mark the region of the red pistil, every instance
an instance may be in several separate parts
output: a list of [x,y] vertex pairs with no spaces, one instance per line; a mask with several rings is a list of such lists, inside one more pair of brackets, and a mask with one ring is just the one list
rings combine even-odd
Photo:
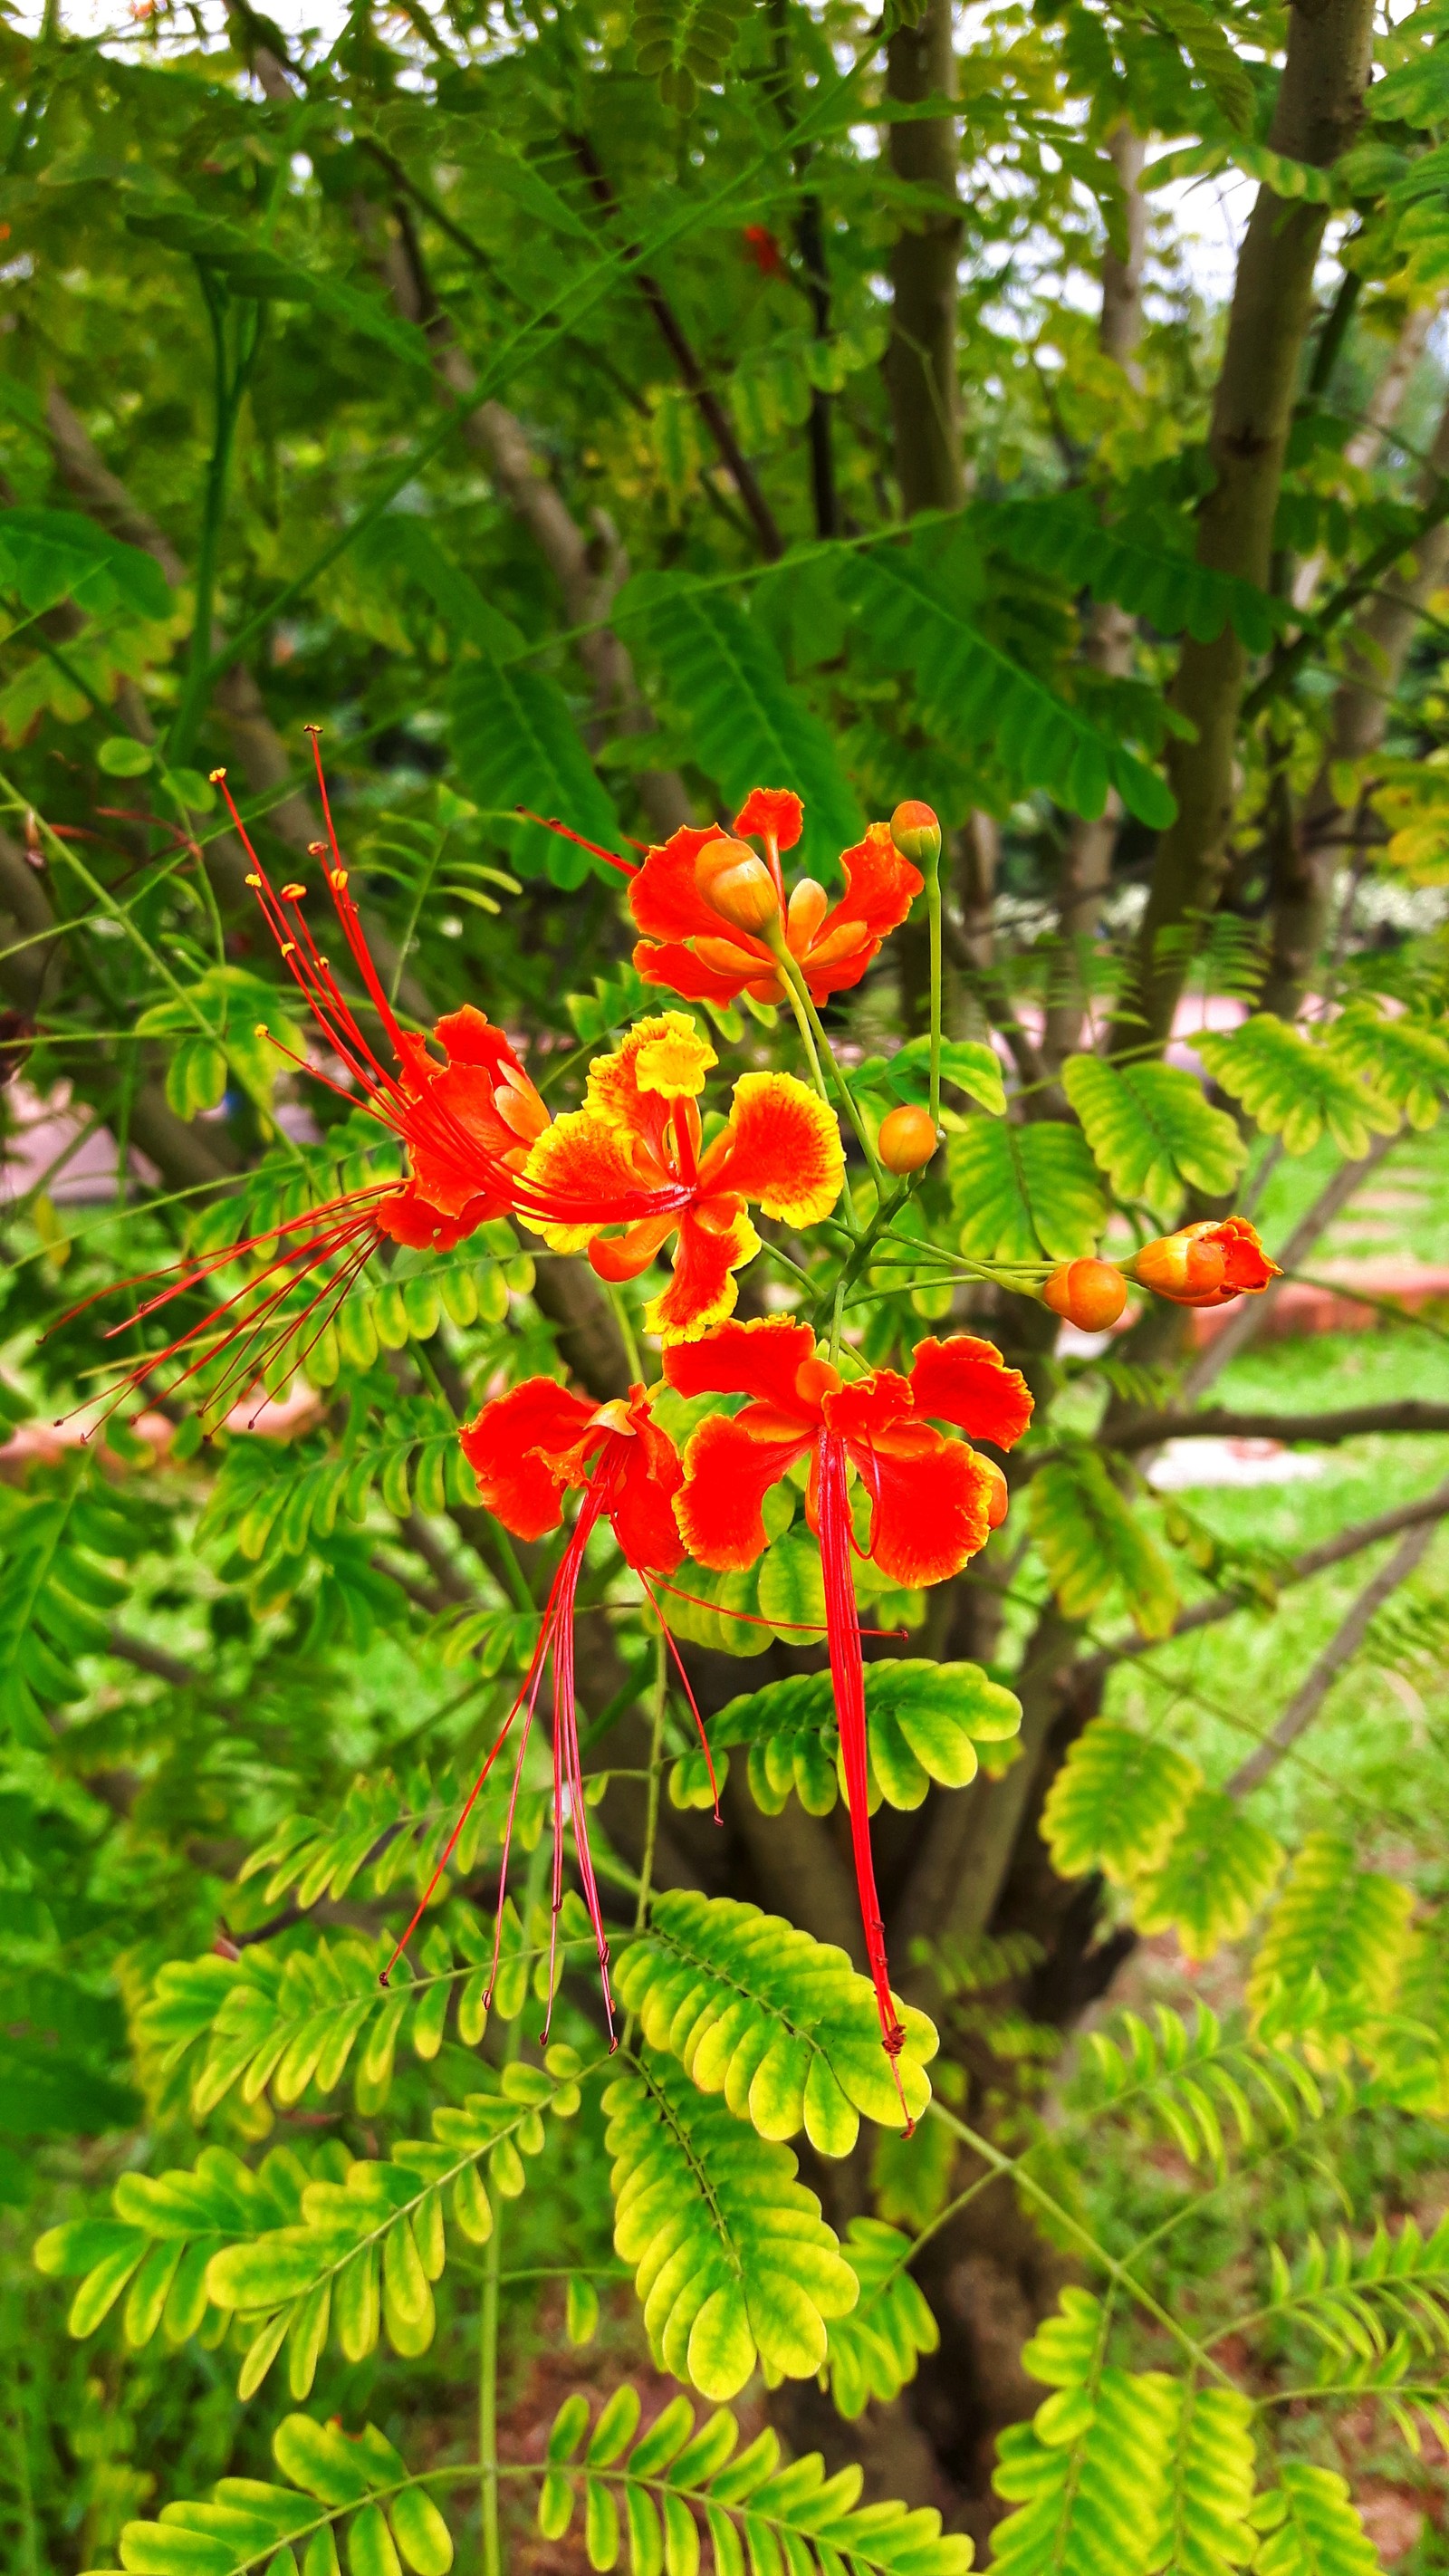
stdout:
[[883,1919],[875,1881],[869,1820],[867,1729],[859,1623],[851,1571],[852,1526],[848,1491],[846,1445],[842,1435],[821,1431],[816,1450],[818,1530],[825,1597],[829,1659],[838,1718],[856,1876],[868,1962],[877,2002],[883,2044],[891,2063],[908,2136],[913,2128],[897,2063],[906,2038],[890,1988]]

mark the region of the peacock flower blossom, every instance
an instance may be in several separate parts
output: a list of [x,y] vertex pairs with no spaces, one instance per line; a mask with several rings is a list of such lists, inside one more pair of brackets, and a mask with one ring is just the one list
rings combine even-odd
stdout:
[[1198,1222],[1147,1243],[1127,1267],[1140,1283],[1172,1302],[1199,1307],[1218,1306],[1243,1293],[1261,1293],[1281,1271],[1264,1251],[1252,1222],[1236,1214],[1223,1220]]
[[[780,1002],[786,989],[774,941],[782,938],[816,1005],[859,981],[886,936],[902,923],[925,882],[920,872],[895,846],[888,824],[871,824],[863,841],[841,855],[846,892],[833,907],[823,886],[803,877],[787,896],[780,857],[800,840],[804,807],[791,791],[756,788],[734,819],[731,838],[714,829],[683,827],[649,853],[629,883],[629,905],[640,934],[633,961],[646,981],[667,987],[688,1000],[725,1004],[744,994],[763,1002]],[[747,845],[752,838],[764,844],[764,860]]]
[[872,1507],[867,1554],[892,1581],[910,1588],[938,1583],[959,1572],[1006,1516],[1006,1483],[999,1466],[932,1426],[943,1422],[1006,1451],[1022,1435],[1032,1415],[1032,1398],[1021,1375],[987,1342],[960,1335],[919,1345],[909,1377],[880,1369],[848,1382],[821,1356],[807,1324],[775,1319],[722,1326],[705,1339],[664,1352],[665,1380],[682,1395],[743,1394],[752,1399],[738,1414],[707,1416],[688,1442],[676,1514],[689,1554],[709,1569],[734,1570],[753,1564],[768,1543],[761,1510],[764,1494],[802,1460],[810,1460],[805,1514],[820,1543],[828,1643],[867,1956],[887,2052],[897,2058],[905,2035],[890,1988],[882,1915],[874,1877],[867,1802],[868,1752],[860,1630],[851,1570],[854,1542],[849,1487],[856,1477]]
[[616,1052],[591,1063],[584,1107],[559,1118],[537,1138],[523,1180],[535,1203],[592,1202],[617,1208],[623,1232],[604,1232],[597,1220],[559,1223],[519,1210],[557,1252],[586,1252],[598,1276],[615,1283],[641,1275],[672,1235],[678,1237],[672,1280],[645,1308],[645,1324],[668,1342],[693,1339],[732,1312],[738,1291],[733,1273],[761,1248],[746,1203],[787,1222],[808,1225],[830,1214],[843,1187],[844,1161],[837,1120],[815,1094],[789,1074],[747,1073],[735,1084],[729,1121],[705,1149],[697,1100],[717,1055],[686,1014],[670,1012],[637,1023]]
[[553,1668],[553,1943],[564,1895],[565,1825],[572,1823],[581,1888],[595,1938],[611,2040],[615,2037],[608,1945],[588,1837],[575,1696],[574,1619],[578,1585],[590,1536],[601,1519],[609,1523],[623,1555],[654,1602],[651,1577],[671,1575],[685,1554],[672,1509],[683,1472],[674,1444],[652,1417],[648,1391],[635,1383],[628,1396],[599,1405],[546,1377],[534,1377],[491,1400],[459,1436],[487,1507],[516,1538],[537,1541],[561,1526],[566,1493],[578,1489],[582,1501],[552,1581],[529,1669],[412,1916],[383,1973],[383,1983],[406,1947],[443,1874],[485,1783],[522,1712],[501,1862],[494,1958],[495,1974],[506,1891],[509,1845],[527,1748],[546,1663]]
[[[246,1286],[124,1377],[111,1402],[178,1355],[189,1355],[177,1386],[220,1358],[228,1364],[207,1398],[213,1406],[253,1380],[286,1350],[299,1366],[314,1348],[363,1269],[384,1241],[417,1249],[452,1250],[489,1220],[512,1215],[564,1223],[633,1222],[656,1211],[657,1194],[628,1183],[609,1193],[571,1191],[565,1181],[546,1195],[526,1176],[531,1151],[551,1117],[504,1032],[468,1005],[436,1021],[431,1042],[402,1027],[372,958],[341,854],[314,734],[314,759],[328,838],[310,849],[323,871],[337,925],[378,1028],[370,1035],[344,993],[308,921],[303,883],[273,885],[254,849],[221,770],[213,773],[253,868],[248,879],[279,952],[347,1081],[294,1057],[299,1069],[372,1115],[406,1150],[407,1174],[344,1194],[259,1234],[127,1285],[161,1285],[115,1332],[124,1331],[240,1259],[267,1254]],[[313,1292],[299,1309],[293,1292],[310,1280]]]

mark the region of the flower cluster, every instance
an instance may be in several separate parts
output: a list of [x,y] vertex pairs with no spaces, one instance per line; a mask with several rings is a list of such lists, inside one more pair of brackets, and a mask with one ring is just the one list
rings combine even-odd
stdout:
[[[403,1149],[406,1170],[174,1274],[140,1310],[147,1315],[225,1265],[273,1246],[246,1284],[129,1381],[184,1353],[187,1375],[223,1359],[209,1402],[285,1351],[302,1359],[380,1244],[448,1250],[503,1217],[539,1236],[550,1255],[582,1254],[611,1287],[639,1277],[672,1245],[672,1270],[642,1318],[661,1346],[663,1383],[681,1397],[717,1399],[678,1454],[645,1383],[602,1405],[540,1376],[498,1393],[460,1435],[486,1508],[520,1541],[540,1545],[561,1529],[570,1491],[580,1500],[549,1580],[530,1667],[397,1952],[431,1898],[484,1783],[517,1724],[510,1825],[545,1671],[552,1666],[555,1923],[570,1822],[613,2032],[606,1935],[587,1828],[574,1676],[574,1609],[590,1540],[605,1527],[654,1608],[693,1708],[693,1693],[657,1598],[686,1557],[714,1571],[750,1567],[766,1549],[763,1498],[784,1476],[803,1473],[806,1520],[820,1551],[828,1651],[867,1959],[891,2061],[903,2045],[868,1834],[869,1748],[853,1557],[865,1554],[891,1583],[914,1589],[951,1579],[984,1546],[1008,1508],[1003,1460],[1030,1425],[1032,1394],[991,1342],[961,1333],[919,1343],[907,1374],[857,1361],[842,1333],[843,1300],[939,1142],[939,1017],[933,1022],[932,1105],[892,1109],[873,1144],[837,1065],[835,1072],[878,1188],[867,1229],[849,1200],[819,1318],[832,1317],[828,1344],[799,1317],[733,1322],[738,1272],[764,1249],[752,1209],[798,1233],[832,1217],[846,1190],[842,1134],[809,1042],[820,1004],[854,985],[924,890],[938,954],[941,830],[929,808],[909,802],[841,857],[841,899],[807,876],[787,890],[781,858],[801,840],[803,807],[790,791],[755,789],[726,832],[685,827],[626,871],[639,974],[688,1002],[792,1002],[817,1087],[780,1070],[744,1072],[720,1116],[702,1106],[717,1053],[689,1014],[672,1008],[643,1019],[590,1066],[582,1105],[555,1117],[506,1034],[469,1006],[438,1020],[429,1039],[402,1024],[369,951],[317,761],[327,838],[313,850],[360,998],[350,1002],[309,921],[302,883],[271,884],[218,771],[264,918],[326,1044],[327,1063],[302,1068],[369,1112]],[[1266,1287],[1276,1272],[1244,1219],[1187,1225],[1119,1264],[1086,1257],[1012,1282],[1074,1322],[1107,1327],[1123,1312],[1129,1279],[1179,1304],[1210,1305]]]

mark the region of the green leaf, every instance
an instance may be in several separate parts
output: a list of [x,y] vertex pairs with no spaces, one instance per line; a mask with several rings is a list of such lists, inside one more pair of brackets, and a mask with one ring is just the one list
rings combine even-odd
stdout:
[[529,823],[497,819],[521,805],[546,818],[559,816],[574,830],[608,848],[616,845],[620,828],[611,802],[601,788],[558,683],[530,666],[470,657],[459,662],[449,692],[450,722],[459,775],[467,794],[490,813],[490,832],[508,852],[512,866],[525,878],[543,877],[561,888],[575,888],[601,869],[577,844]]
[[986,1261],[1063,1261],[1092,1252],[1105,1222],[1106,1210],[1085,1139],[1076,1127],[1054,1120],[1017,1124],[1004,1120],[973,1119],[946,1143],[946,1166],[953,1208],[960,1223],[959,1248],[968,1258]]
[[1412,1890],[1384,1875],[1360,1870],[1352,1846],[1324,1833],[1306,1840],[1273,1907],[1253,1961],[1248,1988],[1248,2004],[1259,2026],[1275,2030],[1344,2032],[1350,2037],[1367,2037],[1367,2024],[1391,2008],[1411,1947]]
[[669,573],[635,575],[614,604],[613,619],[632,643],[637,635],[689,730],[700,767],[718,783],[728,809],[740,805],[755,784],[792,787],[805,801],[803,857],[817,877],[827,878],[838,850],[861,840],[865,821],[826,727],[793,694],[770,639],[741,606],[717,589],[704,597]]
[[[803,2126],[817,2152],[838,2156],[852,2151],[861,2115],[900,2124],[900,2098],[882,2042],[873,1990],[844,1952],[751,1905],[677,1890],[656,1898],[647,1932],[623,1954],[617,1973],[618,1991],[654,2048],[676,2054],[702,2093],[723,2093],[730,2110],[772,2141],[794,2137]],[[931,2097],[924,2069],[940,2044],[927,2016],[906,2007],[906,2046],[896,2062],[911,2118],[919,2118]]]
[[1117,1885],[1160,1867],[1201,1780],[1193,1765],[1169,1746],[1097,1718],[1077,1737],[1052,1783],[1042,1815],[1041,1830],[1057,1871],[1069,1879],[1097,1869]]
[[[17,594],[26,611],[37,616],[66,598],[95,616],[122,610],[143,618],[165,620],[174,605],[165,575],[153,554],[114,537],[93,519],[78,512],[24,507],[0,508],[0,585]],[[112,771],[112,775],[136,775],[137,771]]]
[[[843,2251],[860,2284],[860,2299],[848,2316],[831,2322],[828,2332],[828,2369],[831,2394],[839,2414],[853,2421],[873,2399],[888,2404],[916,2374],[920,2356],[938,2350],[940,2333],[930,2307],[907,2267],[911,2249],[908,2238],[876,2219],[857,2217],[851,2221]],[[920,2135],[936,2132],[941,2124],[932,2121]]]
[[1182,1812],[1171,1843],[1154,1865],[1133,1878],[1132,1910],[1137,1929],[1148,1936],[1173,1928],[1186,1958],[1204,1962],[1226,1941],[1240,1939],[1269,1893],[1284,1863],[1283,1847],[1226,1795],[1200,1785]]
[[994,2488],[1018,2509],[996,2525],[993,2534],[993,2571],[1010,2576],[1047,2576],[1047,2570],[1093,2566],[1112,2570],[1112,2576],[1148,2576],[1158,2531],[1169,2510],[1172,2446],[1181,2404],[1177,2385],[1161,2374],[1135,2375],[1107,2366],[1090,2386],[1060,2392],[1046,2400],[1031,2425],[1014,2425],[999,2437]]
[[1294,1156],[1309,1152],[1325,1129],[1346,1158],[1360,1159],[1367,1153],[1372,1134],[1391,1134],[1400,1122],[1397,1108],[1379,1096],[1361,1070],[1351,1072],[1327,1042],[1305,1036],[1272,1013],[1258,1013],[1232,1033],[1204,1032],[1195,1043],[1208,1072],[1230,1096],[1239,1100],[1264,1133],[1281,1137],[1285,1150]]
[[1092,1154],[1119,1202],[1147,1201],[1155,1210],[1174,1206],[1187,1188],[1218,1198],[1230,1192],[1243,1166],[1247,1148],[1232,1118],[1207,1103],[1194,1076],[1185,1069],[1157,1063],[1115,1067],[1092,1055],[1077,1055],[1063,1067],[1062,1085],[1082,1124]]
[[1379,2576],[1381,2562],[1353,2504],[1346,2479],[1336,2472],[1306,2461],[1290,2460],[1281,2465],[1279,2485],[1258,2500],[1250,2518],[1262,2536],[1253,2563],[1256,2576]]
[[858,2297],[858,2284],[813,2196],[795,2180],[796,2160],[785,2147],[764,2142],[720,2105],[703,2098],[681,2068],[647,2050],[636,2074],[617,2079],[605,2096],[616,2210],[615,2244],[621,2258],[635,2265],[646,2330],[657,2365],[718,2400],[742,2387],[759,2361],[784,2377],[807,2377],[819,2372],[826,2357],[827,2320],[847,2313]]
[[1171,1567],[1112,1480],[1105,1461],[1093,1450],[1075,1450],[1044,1465],[1032,1480],[1028,1499],[1032,1530],[1063,1613],[1068,1619],[1087,1620],[1106,1605],[1124,1605],[1144,1637],[1161,1638],[1170,1632],[1179,1605]]
[[97,753],[97,764],[104,774],[116,777],[137,777],[146,774],[153,765],[154,753],[150,746],[129,736],[115,736],[103,741]]
[[1020,563],[1063,582],[1074,592],[1086,587],[1098,601],[1114,603],[1164,634],[1189,633],[1197,643],[1213,641],[1228,624],[1255,656],[1269,649],[1280,620],[1274,601],[1254,584],[1202,566],[1181,550],[1178,530],[1164,531],[1164,542],[1129,533],[1121,522],[1105,525],[1086,496],[1054,494],[978,507],[972,518],[981,522],[990,541]]
[[[931,1780],[948,1787],[966,1786],[978,1770],[978,1745],[1009,1743],[1020,1727],[1020,1702],[975,1664],[890,1657],[871,1662],[864,1668],[871,1811],[882,1796],[892,1805],[910,1809],[922,1804]],[[830,1813],[839,1792],[841,1775],[833,1688],[828,1673],[785,1678],[731,1701],[707,1725],[718,1772],[731,1746],[749,1746],[751,1794],[770,1812],[778,1812],[793,1788],[810,1814]],[[696,1751],[682,1758],[671,1778],[671,1796],[675,1804],[704,1803],[708,1795],[704,1758]]]

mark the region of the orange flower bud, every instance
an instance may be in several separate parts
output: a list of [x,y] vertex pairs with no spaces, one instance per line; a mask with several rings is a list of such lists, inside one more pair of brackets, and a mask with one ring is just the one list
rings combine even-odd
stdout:
[[977,1455],[976,1464],[990,1480],[990,1491],[987,1509],[988,1527],[993,1530],[1001,1527],[1007,1516],[1009,1501],[1009,1490],[1005,1476],[995,1462]]
[[906,1175],[923,1167],[935,1154],[939,1141],[936,1129],[927,1109],[918,1105],[906,1105],[893,1110],[882,1120],[877,1139],[877,1149],[881,1162],[888,1171],[898,1175]]
[[721,836],[701,849],[694,868],[697,891],[712,911],[736,930],[757,934],[780,913],[779,893],[768,866],[743,842]]
[[1142,1284],[1172,1301],[1190,1304],[1216,1297],[1223,1285],[1226,1265],[1223,1247],[1213,1239],[1214,1228],[1189,1228],[1149,1242],[1136,1257],[1135,1275]]
[[942,842],[939,820],[931,807],[920,800],[906,800],[899,804],[892,815],[890,825],[891,838],[897,850],[917,866],[928,867],[939,859]]
[[1110,1328],[1120,1317],[1126,1304],[1126,1282],[1121,1270],[1112,1264],[1095,1258],[1082,1258],[1059,1267],[1047,1281],[1041,1294],[1049,1309],[1083,1331],[1096,1332]]

